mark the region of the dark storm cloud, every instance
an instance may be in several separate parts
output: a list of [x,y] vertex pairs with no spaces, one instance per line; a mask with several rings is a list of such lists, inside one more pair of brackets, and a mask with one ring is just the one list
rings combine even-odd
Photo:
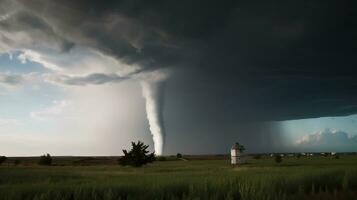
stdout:
[[[357,112],[356,106],[357,102],[357,75],[355,54],[357,45],[356,6],[355,1],[235,1],[141,1],[137,0],[99,1],[34,1],[24,0],[19,2],[23,10],[19,12],[16,23],[6,25],[8,29],[27,30],[29,25],[34,29],[40,29],[48,35],[55,35],[59,38],[63,38],[68,50],[73,45],[86,45],[130,64],[138,64],[145,70],[171,67],[175,72],[167,84],[167,95],[181,99],[176,105],[188,108],[194,113],[206,113],[202,119],[207,121],[224,119],[225,123],[233,123],[238,120],[277,120],[353,114]],[[32,15],[22,19],[22,15]]]
[[[38,45],[35,43],[53,42],[59,50],[63,51],[67,51],[71,49],[74,44],[68,41],[59,35],[55,33],[51,25],[41,18],[31,12],[23,10],[21,11],[11,10],[9,11],[5,9],[8,4],[13,4],[9,1],[0,2],[0,7],[3,12],[1,13],[6,13],[2,20],[0,20],[0,29],[8,33],[18,33],[25,32],[29,34],[30,38],[27,40],[31,40],[31,45]],[[16,47],[18,42],[17,39],[19,38],[11,38],[11,36],[0,34],[1,40],[8,45]]]

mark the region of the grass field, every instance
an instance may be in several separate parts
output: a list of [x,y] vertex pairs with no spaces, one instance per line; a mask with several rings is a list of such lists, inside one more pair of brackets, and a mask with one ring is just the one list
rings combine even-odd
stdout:
[[341,156],[339,160],[329,157],[298,158],[285,158],[282,164],[275,164],[272,158],[250,159],[246,165],[238,167],[233,167],[229,164],[229,160],[211,160],[167,161],[156,162],[141,168],[122,167],[108,161],[104,165],[71,166],[69,161],[63,158],[55,158],[53,161],[68,164],[63,166],[51,166],[47,167],[32,165],[24,161],[22,165],[16,166],[9,165],[0,167],[0,200],[7,200],[52,200],[129,199],[266,199],[357,199],[357,156]]

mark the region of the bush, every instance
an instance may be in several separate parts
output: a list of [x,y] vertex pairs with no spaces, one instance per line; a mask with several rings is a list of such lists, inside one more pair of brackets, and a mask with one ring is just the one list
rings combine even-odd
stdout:
[[52,159],[51,155],[47,153],[47,154],[41,156],[39,161],[38,164],[41,165],[48,165],[48,166],[52,164]]
[[301,154],[299,152],[297,155],[296,153],[296,158],[298,158],[298,160],[301,156]]
[[14,165],[19,165],[21,163],[20,160],[15,160],[14,163]]
[[334,157],[335,159],[339,159],[341,157],[337,154],[335,154]]
[[5,156],[1,156],[0,159],[0,165],[6,161],[7,157]]
[[257,160],[261,158],[261,155],[254,155],[253,158]]
[[145,164],[153,162],[155,160],[155,156],[154,153],[147,154],[150,152],[146,149],[150,146],[144,144],[143,142],[138,141],[138,143],[132,142],[132,148],[128,153],[127,150],[123,150],[124,156],[118,159],[118,163],[121,165],[125,166],[128,165],[136,167],[140,167]]
[[155,159],[158,161],[167,161],[167,158],[163,156],[160,156]]
[[278,162],[278,164],[282,162],[282,160],[283,160],[281,155],[276,155],[274,159],[277,164]]
[[176,158],[180,159],[181,158],[183,157],[181,153],[177,153]]

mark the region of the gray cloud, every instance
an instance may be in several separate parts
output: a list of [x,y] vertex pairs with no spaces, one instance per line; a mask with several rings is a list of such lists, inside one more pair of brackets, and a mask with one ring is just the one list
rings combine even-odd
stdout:
[[296,142],[296,146],[301,150],[308,151],[356,151],[357,149],[357,136],[355,136],[349,137],[348,133],[341,131],[332,131],[328,129],[326,129],[326,130],[311,134],[306,135],[300,139]]
[[4,15],[2,16],[2,20],[0,20],[0,36],[1,40],[0,46],[4,49],[18,48],[24,46],[32,46],[47,45],[55,48],[61,51],[69,51],[73,47],[74,43],[69,41],[63,37],[55,30],[53,26],[46,21],[46,20],[36,13],[27,10],[15,1],[5,1],[0,2],[0,10],[3,10]]
[[0,84],[8,85],[10,86],[14,86],[18,85],[24,81],[24,77],[21,75],[9,73],[0,73]]
[[58,84],[70,85],[74,85],[81,86],[94,84],[95,85],[119,82],[124,80],[128,78],[126,77],[122,77],[115,74],[101,74],[97,73],[95,74],[91,74],[84,76],[77,76],[57,75],[46,75],[45,78],[46,81]]

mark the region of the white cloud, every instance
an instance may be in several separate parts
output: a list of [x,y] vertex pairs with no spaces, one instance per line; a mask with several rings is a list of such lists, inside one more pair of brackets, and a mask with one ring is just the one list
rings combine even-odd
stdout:
[[29,85],[35,83],[41,82],[41,76],[39,76],[39,73],[35,72],[28,73],[24,74],[13,73],[9,72],[0,72],[0,87],[1,87],[7,90],[12,91],[18,89],[23,88],[23,86]]
[[0,126],[11,125],[18,125],[21,123],[16,119],[1,118],[0,119]]
[[299,148],[302,148],[306,150],[321,151],[356,151],[357,149],[357,136],[351,136],[347,133],[343,131],[326,129],[325,130],[310,134],[307,134],[303,136],[303,137],[296,141],[295,145]]
[[37,51],[26,49],[27,50],[22,50],[22,53],[18,55],[18,61],[19,59],[21,63],[25,64],[27,61],[28,60],[42,64],[45,67],[52,70],[56,71],[60,71],[61,69],[60,67],[53,63],[47,60],[45,56]]
[[17,58],[21,63],[25,63],[29,61],[38,63],[51,71],[43,75],[42,79],[50,83],[65,85],[76,85],[99,84],[103,84],[109,82],[119,82],[125,79],[129,78],[130,74],[134,73],[140,70],[140,67],[136,65],[130,65],[120,62],[120,61],[109,56],[104,55],[96,51],[81,47],[74,47],[70,53],[59,53],[47,48],[47,51],[41,50],[22,49],[17,57]]
[[169,77],[170,73],[168,70],[156,70],[149,72],[143,72],[133,75],[121,76],[117,74],[113,73],[105,74],[107,73],[95,73],[82,76],[75,76],[55,74],[44,74],[43,77],[44,81],[55,84],[66,85],[84,86],[87,85],[98,85],[110,83],[117,83],[129,79],[137,80],[141,81],[152,82],[150,83],[165,81]]
[[[113,73],[117,74],[121,76],[125,76],[140,70],[139,65],[131,64],[127,64],[117,59],[86,47],[77,46],[72,48],[71,52],[66,52],[60,53],[56,50],[48,48],[43,48],[31,49],[25,48],[14,51],[20,54],[16,57],[20,62],[24,64],[29,61],[34,62],[41,64],[44,68],[48,69],[59,75],[79,76],[83,76],[91,74],[98,73],[108,74]],[[11,53],[10,51],[7,53]]]
[[19,85],[22,81],[23,83],[24,77],[21,75],[8,72],[0,72],[0,84],[12,86]]
[[97,85],[109,83],[115,83],[120,82],[128,78],[119,76],[116,74],[109,74],[93,73],[95,74],[90,74],[86,76],[76,76],[58,75],[54,75],[50,74],[44,75],[45,81],[55,84],[70,85],[82,86],[87,85]]
[[51,104],[51,106],[39,111],[35,111],[30,113],[31,118],[39,120],[45,120],[52,119],[61,115],[68,106],[71,105],[71,102],[66,100],[61,100],[63,101],[54,101],[52,106]]

